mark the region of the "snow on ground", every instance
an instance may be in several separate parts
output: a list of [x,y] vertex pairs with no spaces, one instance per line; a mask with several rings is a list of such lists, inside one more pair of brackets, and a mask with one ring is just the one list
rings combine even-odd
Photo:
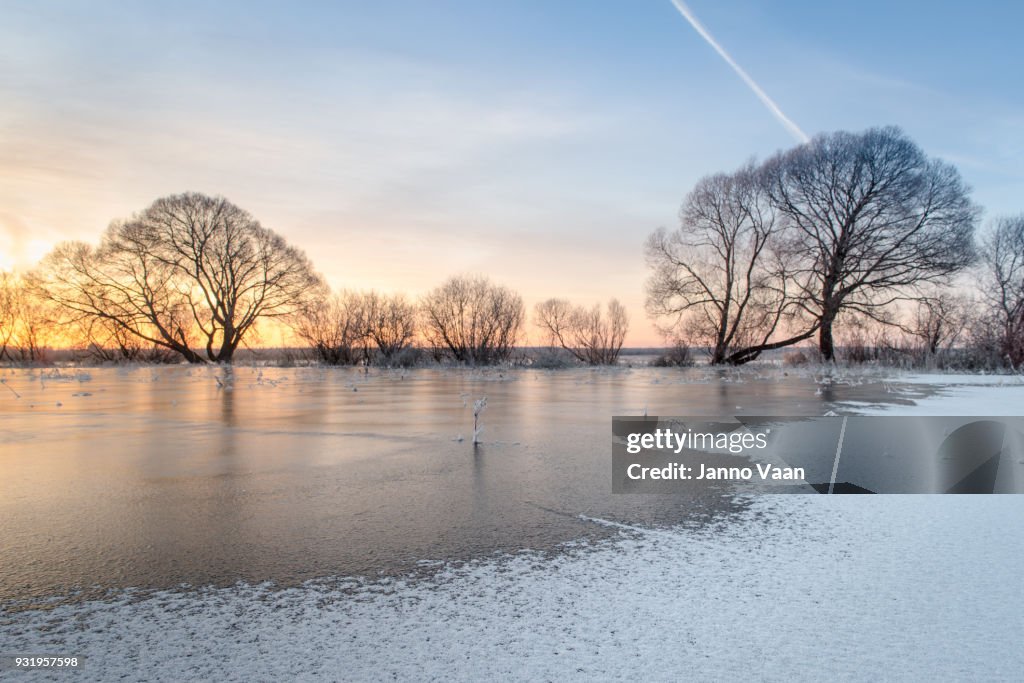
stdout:
[[1023,496],[776,496],[760,498],[744,520],[704,530],[627,530],[619,540],[549,558],[526,555],[447,569],[428,581],[371,583],[349,592],[326,584],[282,591],[258,587],[163,593],[134,603],[130,597],[8,616],[0,622],[0,639],[6,652],[66,652],[89,656],[80,680],[392,680],[536,680],[816,679],[826,675],[853,680],[902,679],[1012,680],[1024,669],[1024,585],[1018,564],[1024,547]]
[[939,374],[917,373],[898,375],[898,381],[902,383],[940,385],[1009,386],[1024,386],[1024,375],[990,374],[953,374],[943,373]]
[[[88,656],[85,668],[74,675],[54,673],[51,680],[442,680],[663,680],[698,679],[1018,680],[1024,668],[1024,585],[1019,562],[1024,553],[1024,496],[778,496],[759,497],[741,518],[700,530],[624,528],[620,539],[593,546],[575,546],[556,556],[521,555],[446,568],[431,578],[405,581],[325,582],[287,590],[258,587],[172,591],[141,598],[133,594],[42,611],[0,614],[0,649],[5,653],[68,653]],[[1008,414],[1024,406],[1024,386],[955,386],[912,406],[886,410],[903,414]],[[49,680],[46,673],[34,672],[11,680]]]
[[[843,406],[854,409],[858,414],[871,415],[946,416],[1018,416],[1024,413],[1024,383],[991,384],[969,385],[965,382],[950,382],[944,385],[935,382],[940,388],[936,394],[914,400],[914,405],[894,407],[890,405],[873,404],[851,401],[843,402]],[[975,379],[987,379],[993,376],[975,376]],[[942,377],[959,377],[954,375]]]

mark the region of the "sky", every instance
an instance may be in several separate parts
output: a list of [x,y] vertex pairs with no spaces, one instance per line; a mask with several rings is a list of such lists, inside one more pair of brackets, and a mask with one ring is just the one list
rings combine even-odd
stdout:
[[0,6],[0,269],[27,270],[60,240],[97,241],[108,223],[143,209],[158,197],[185,191],[224,195],[306,252],[333,287],[422,294],[456,274],[483,274],[522,293],[528,307],[551,296],[589,305],[617,296],[631,313],[630,346],[658,345],[661,341],[644,312],[644,239],[657,227],[677,227],[679,207],[697,180],[796,145],[800,134],[900,125],[926,152],[957,165],[987,217],[1024,212],[1024,45],[1019,39],[1024,2],[882,2],[599,0],[309,2],[97,3],[6,0]]

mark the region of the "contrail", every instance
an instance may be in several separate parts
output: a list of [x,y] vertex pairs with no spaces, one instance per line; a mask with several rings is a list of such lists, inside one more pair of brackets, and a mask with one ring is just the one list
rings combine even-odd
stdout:
[[740,77],[786,129],[800,142],[807,142],[811,139],[801,128],[783,113],[779,107],[752,78],[726,51],[715,39],[701,23],[686,4],[681,0],[672,0],[673,4],[681,14],[700,35],[726,62]]

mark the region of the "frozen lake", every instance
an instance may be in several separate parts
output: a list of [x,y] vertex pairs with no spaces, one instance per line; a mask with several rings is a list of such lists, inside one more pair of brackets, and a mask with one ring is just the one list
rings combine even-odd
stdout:
[[[874,379],[822,386],[811,372],[638,369],[361,371],[348,369],[147,367],[68,370],[3,370],[0,410],[0,603],[30,605],[51,596],[96,596],[110,589],[271,582],[289,586],[314,578],[396,574],[526,549],[545,552],[572,540],[608,537],[616,529],[581,520],[578,515],[649,527],[695,525],[741,512],[745,505],[721,489],[685,495],[612,495],[610,477],[610,418],[614,415],[733,415],[818,415],[858,403],[902,403],[925,394],[923,386],[897,388]],[[473,447],[473,401],[487,396],[481,446]]]

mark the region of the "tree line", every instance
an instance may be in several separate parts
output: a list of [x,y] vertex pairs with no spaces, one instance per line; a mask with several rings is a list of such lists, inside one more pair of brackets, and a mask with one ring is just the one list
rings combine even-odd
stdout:
[[[683,200],[678,228],[657,230],[646,240],[646,310],[673,347],[672,357],[685,362],[690,348],[706,349],[711,364],[744,364],[772,350],[814,341],[822,361],[837,357],[837,335],[847,357],[869,359],[909,338],[928,356],[969,348],[995,363],[1017,368],[1024,362],[1024,216],[998,218],[979,236],[980,211],[955,167],[928,156],[898,128],[826,134],[763,161],[702,178]],[[160,198],[138,214],[111,224],[95,246],[80,242],[62,243],[24,276],[0,273],[0,360],[38,362],[49,339],[73,340],[100,360],[232,362],[239,347],[258,339],[260,321],[275,320],[290,329],[321,363],[406,365],[420,355],[467,364],[505,363],[523,339],[527,316],[521,295],[482,276],[455,276],[416,300],[401,295],[346,290],[332,293],[305,253],[222,197],[187,193]],[[588,308],[554,297],[535,306],[532,319],[548,348],[575,362],[596,365],[617,363],[630,320],[618,300]],[[967,276],[972,286],[956,285],[956,278]]]
[[[39,362],[48,335],[77,340],[99,359],[230,363],[241,345],[258,334],[259,320],[278,320],[311,349],[319,361],[329,364],[406,364],[424,349],[437,359],[469,364],[488,364],[508,361],[523,335],[527,317],[521,295],[482,276],[455,276],[414,302],[402,295],[347,291],[332,293],[305,254],[225,198],[188,193],[161,198],[137,215],[111,224],[96,247],[78,241],[59,244],[35,269],[19,279],[4,273],[0,279],[0,360]],[[579,312],[563,300],[555,300],[567,313],[554,330],[559,345],[581,361],[592,365],[616,362],[629,323],[623,307],[612,299],[607,321],[599,309]]]

